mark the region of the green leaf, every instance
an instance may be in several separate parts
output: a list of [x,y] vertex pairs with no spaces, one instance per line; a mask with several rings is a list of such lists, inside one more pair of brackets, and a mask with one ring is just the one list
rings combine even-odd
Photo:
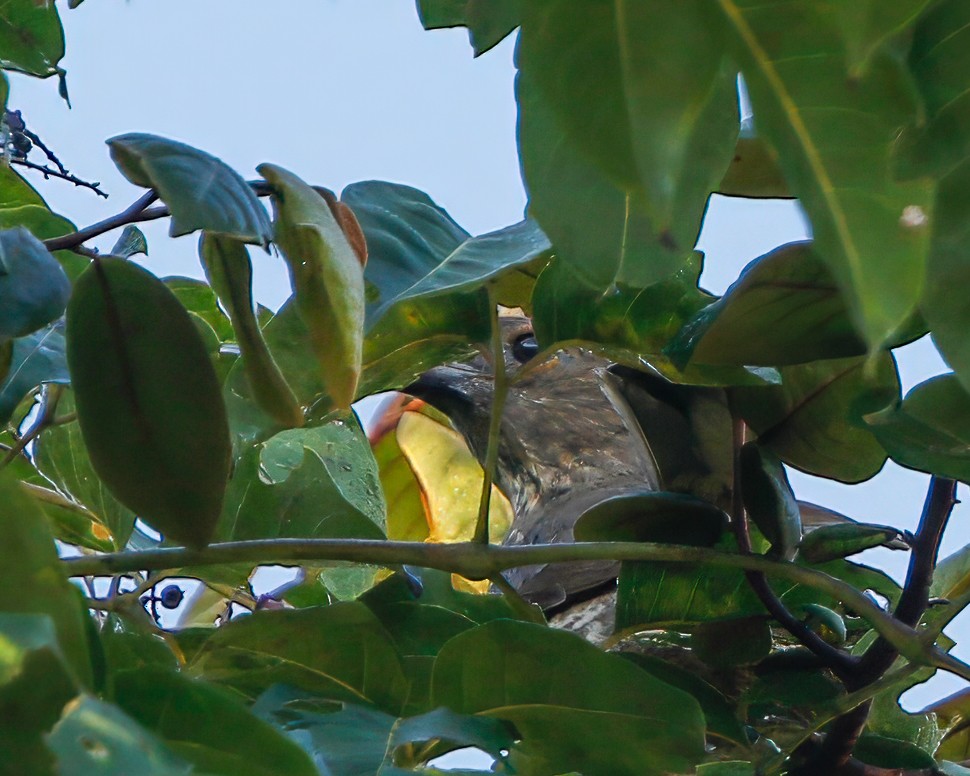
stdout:
[[568,267],[573,287],[604,289],[618,282],[637,287],[646,287],[677,271],[690,254],[690,248],[680,248],[660,239],[657,230],[646,215],[646,208],[639,193],[626,191],[589,160],[559,125],[543,94],[534,86],[531,71],[520,71],[516,84],[516,97],[519,107],[518,136],[520,159],[529,198],[529,215],[537,220],[554,245],[560,263]]
[[142,776],[188,776],[192,770],[190,765],[177,757],[160,741],[115,706],[88,696],[82,696],[69,705],[65,714],[57,724],[48,738],[48,746],[57,758],[60,766],[58,776],[120,776],[124,774],[138,774]]
[[918,385],[909,392],[901,404],[866,416],[866,422],[879,441],[897,463],[910,468],[970,482],[970,397],[953,373],[935,377]]
[[252,291],[252,265],[246,247],[240,242],[212,235],[203,235],[200,244],[199,253],[206,276],[228,313],[242,357],[242,365],[251,393],[259,407],[286,428],[303,426],[303,410],[279,369],[263,337],[255,315]]
[[53,759],[43,740],[43,735],[58,719],[65,704],[76,695],[77,688],[58,644],[54,624],[49,616],[38,614],[0,614],[0,714],[5,723],[0,728],[0,748],[4,753],[4,761],[0,763],[0,773],[12,776],[18,772],[43,774],[52,772]]
[[677,334],[664,351],[680,366],[690,362],[726,365],[783,365],[865,354],[866,347],[852,324],[845,301],[828,268],[815,253],[809,241],[785,245],[751,262],[721,298],[698,312]]
[[67,367],[63,327],[55,323],[12,341],[11,362],[5,378],[0,385],[0,423],[9,421],[20,402],[33,388],[44,383],[66,384],[70,380]]
[[110,252],[111,255],[118,256],[126,259],[139,254],[148,256],[148,248],[147,241],[143,232],[136,226],[130,224],[125,226]]
[[0,231],[0,338],[21,337],[37,330],[59,317],[63,312],[71,292],[70,283],[61,266],[46,249],[42,243],[24,227]]
[[372,314],[377,318],[398,304],[453,293],[476,291],[509,271],[551,256],[552,245],[534,221],[526,220],[500,230],[465,240],[409,287],[398,292],[396,296],[382,299],[380,308]]
[[806,616],[802,618],[803,622],[815,633],[826,642],[840,647],[846,641],[847,631],[846,625],[842,617],[833,610],[819,604],[810,604],[802,605],[801,610]]
[[81,429],[94,469],[119,500],[171,540],[199,548],[208,542],[217,523],[229,470],[231,450],[227,422],[218,382],[204,346],[186,310],[162,282],[142,268],[119,258],[100,259],[76,283],[67,314],[67,352]]
[[749,743],[748,735],[731,705],[722,693],[692,671],[652,654],[637,652],[622,651],[617,653],[622,657],[629,660],[645,671],[668,684],[687,692],[699,703],[706,721],[707,733],[738,745],[746,747]]
[[689,695],[647,674],[618,656],[604,653],[575,635],[536,625],[500,619],[463,633],[446,644],[436,659],[433,677],[433,702],[463,714],[483,714],[512,722],[521,738],[511,751],[514,768],[519,757],[527,762],[532,772],[557,773],[578,768],[589,776],[623,773],[654,774],[689,771],[703,756],[703,717],[697,703]]
[[785,560],[793,560],[802,536],[801,514],[785,470],[780,460],[772,453],[752,441],[742,447],[740,454],[740,479],[744,505],[750,517],[772,545],[772,554]]
[[128,714],[146,729],[165,742],[171,750],[203,772],[228,776],[312,776],[318,773],[307,754],[279,731],[254,715],[240,703],[239,698],[220,688],[204,682],[183,677],[175,672],[154,667],[146,667],[133,671],[127,671],[116,677],[114,684],[114,701]]
[[81,606],[77,591],[63,575],[47,520],[40,508],[27,494],[21,485],[6,475],[0,477],[0,534],[4,537],[2,559],[0,566],[0,590],[5,592],[0,601],[0,612],[7,614],[47,614],[54,624],[60,648],[76,679],[84,685],[90,685],[92,673],[84,618],[88,616]]
[[884,49],[873,54],[863,74],[848,78],[849,61],[837,21],[821,4],[803,1],[765,5],[759,0],[718,0],[716,5],[739,62],[753,105],[759,133],[778,150],[780,164],[793,194],[799,197],[810,217],[817,249],[846,294],[855,324],[870,348],[878,348],[913,313],[920,298],[929,231],[924,225],[931,208],[932,184],[927,180],[899,183],[892,177],[892,156],[900,131],[917,118],[917,102],[908,74],[899,61]]
[[[95,514],[102,525],[110,531],[112,544],[115,550],[123,549],[134,527],[135,514],[115,498],[95,472],[82,436],[80,425],[76,421],[47,428],[35,441],[33,460],[41,474],[60,490]],[[58,400],[59,413],[68,413],[74,410],[74,394],[65,392]]]
[[654,492],[632,495],[616,496],[598,503],[581,515],[574,526],[574,536],[577,541],[626,541],[659,542],[697,546],[714,546],[727,526],[728,516],[713,504],[695,497],[678,493]]
[[579,282],[569,264],[557,258],[540,275],[533,294],[533,320],[537,338],[544,348],[558,342],[582,340],[609,348],[608,354],[612,359],[636,368],[651,367],[674,382],[715,385],[734,384],[763,384],[767,381],[761,374],[734,367],[711,367],[692,365],[682,372],[661,352],[686,321],[713,299],[696,286],[701,267],[700,254],[693,254],[674,274],[646,288],[620,287],[596,290]]
[[514,738],[507,726],[499,720],[481,716],[458,715],[446,708],[439,708],[425,714],[400,720],[391,737],[391,746],[395,748],[410,745],[439,741],[450,749],[466,747],[473,747],[489,754],[498,759],[504,759],[505,751],[512,747]]
[[823,526],[806,533],[798,547],[798,557],[808,563],[820,563],[849,556],[873,547],[886,545],[897,541],[901,535],[899,530],[890,526],[849,522],[851,523]]
[[863,733],[854,747],[853,755],[864,763],[882,768],[903,769],[935,769],[936,763],[932,756],[913,744],[909,742],[877,735]]
[[866,480],[880,470],[886,460],[886,453],[872,432],[862,421],[863,416],[892,404],[899,396],[899,381],[894,359],[887,353],[881,353],[870,362],[863,358],[828,360],[781,368],[783,385],[763,388],[737,388],[732,391],[734,407],[757,434],[759,443],[770,449],[786,463],[813,474],[850,483]]
[[438,29],[462,26],[467,27],[470,41],[476,57],[486,52],[498,44],[514,30],[519,24],[521,0],[418,0],[418,11],[421,22],[425,29]]
[[[900,138],[899,161],[901,174],[909,178],[927,174],[944,179],[954,172],[970,158],[970,142],[962,125],[970,113],[967,88],[970,83],[966,45],[970,32],[966,29],[970,19],[967,6],[959,0],[943,0],[937,2],[922,15],[913,29],[907,64],[923,101],[925,119],[912,127]],[[964,197],[949,205],[939,192],[936,202],[945,208],[965,210]],[[903,2],[926,4],[920,0],[899,0]],[[933,230],[939,234],[940,223]]]
[[930,0],[859,0],[847,4],[839,0],[827,0],[823,5],[828,6],[846,43],[849,64],[854,74],[861,73],[879,46],[911,25],[923,9],[930,5]]
[[388,752],[388,744],[397,721],[396,717],[365,706],[347,703],[338,705],[337,710],[332,709],[333,704],[327,704],[314,698],[306,698],[289,688],[275,685],[257,699],[253,707],[254,713],[284,730],[311,755],[321,771],[329,776],[361,776],[382,773],[381,767]]
[[441,263],[472,237],[426,194],[411,187],[380,181],[368,181],[350,185],[342,192],[342,201],[353,209],[367,240],[369,256],[365,278],[367,286],[367,327],[368,331],[400,300],[407,298],[409,290],[434,272]]
[[[726,63],[721,30],[707,22],[711,14],[704,1],[682,0],[674,5],[661,2],[572,3],[567,0],[525,3],[517,62],[521,73],[518,88],[521,122],[530,122],[529,112],[543,103],[564,136],[624,192],[629,209],[638,209],[651,222],[658,239],[682,257],[693,248],[708,196],[721,179],[731,159],[738,132],[736,68]],[[531,204],[539,215],[541,192],[533,189],[531,172],[536,167],[524,162]],[[584,185],[563,194],[589,202],[592,192]],[[624,270],[624,278],[643,277],[647,267]],[[575,227],[582,230],[596,223],[587,214]],[[567,252],[554,230],[548,230],[557,248]],[[560,141],[558,132],[545,140],[554,145]],[[531,156],[529,147],[522,142],[522,157]],[[542,96],[529,96],[534,89]]]
[[276,538],[354,538],[383,539],[386,510],[375,462],[366,439],[356,420],[337,419],[323,426],[284,431],[248,451],[238,462],[226,493],[225,503],[217,534],[222,541]]
[[295,175],[274,165],[264,164],[257,169],[274,188],[273,204],[276,221],[276,241],[287,260],[296,306],[310,334],[310,339],[324,383],[337,408],[348,409],[355,397],[361,370],[364,317],[364,281],[361,263],[323,197]]
[[272,238],[272,228],[266,211],[243,178],[220,160],[188,145],[149,134],[131,133],[112,137],[107,141],[113,161],[125,177],[136,185],[155,190],[171,211],[170,235],[174,237],[200,230],[227,235],[246,242],[266,246]]
[[57,66],[64,54],[64,35],[59,16],[53,3],[38,3],[31,0],[11,0],[0,11],[0,67],[46,78],[59,72]]
[[261,611],[217,629],[192,661],[190,667],[194,674],[229,685],[252,697],[276,683],[285,683],[332,700],[371,705],[396,715],[405,702],[408,688],[398,653],[378,620],[363,604],[339,603],[329,606],[298,610]]

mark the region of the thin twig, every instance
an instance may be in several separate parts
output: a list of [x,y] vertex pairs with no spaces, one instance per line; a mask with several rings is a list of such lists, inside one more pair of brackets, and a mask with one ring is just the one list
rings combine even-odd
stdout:
[[514,611],[528,621],[545,624],[545,618],[540,608],[528,602],[508,581],[501,573],[490,576],[489,580],[505,597],[507,602]]
[[114,229],[139,221],[149,220],[162,217],[169,214],[167,208],[155,208],[148,212],[153,214],[151,218],[145,217],[147,208],[159,198],[155,190],[149,190],[122,212],[94,224],[72,233],[43,241],[46,248],[52,252],[66,249],[71,250],[81,246],[84,242]]
[[[747,569],[745,576],[749,585],[772,617],[800,643],[806,647],[840,678],[853,672],[858,659],[826,642],[808,626],[791,613],[771,587],[764,573]],[[753,554],[746,514],[743,505],[740,471],[740,451],[744,441],[745,426],[743,420],[737,418],[733,424],[734,474],[732,501],[732,523],[740,553]]]
[[46,385],[42,388],[43,396],[38,416],[31,425],[8,450],[0,462],[0,468],[4,468],[25,451],[29,444],[46,429],[57,424],[57,420],[55,416],[56,408],[64,387],[53,383]]
[[75,175],[32,162],[26,159],[16,158],[12,158],[8,161],[13,165],[22,166],[42,173],[46,179],[51,178],[58,178],[69,182],[76,186],[87,188],[95,192],[97,195],[107,199],[109,195],[100,189],[100,182],[90,182],[79,178]]
[[504,346],[501,325],[498,316],[498,308],[493,287],[488,285],[488,301],[490,309],[491,335],[491,346],[493,373],[493,385],[491,413],[484,469],[483,482],[478,514],[474,534],[474,541],[487,544],[489,540],[489,516],[491,492],[497,464],[500,441],[501,422],[508,391]]

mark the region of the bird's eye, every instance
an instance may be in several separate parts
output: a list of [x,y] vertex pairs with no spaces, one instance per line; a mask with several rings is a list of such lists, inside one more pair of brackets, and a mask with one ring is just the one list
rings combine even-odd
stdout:
[[517,361],[524,363],[528,361],[538,354],[539,350],[539,346],[533,334],[529,333],[520,336],[514,342],[512,346],[512,352]]

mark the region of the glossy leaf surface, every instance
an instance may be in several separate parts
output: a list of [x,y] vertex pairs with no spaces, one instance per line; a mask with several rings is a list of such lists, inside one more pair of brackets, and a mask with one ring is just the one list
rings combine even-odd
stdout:
[[847,78],[849,60],[836,22],[819,3],[803,1],[765,5],[758,0],[719,0],[715,5],[741,66],[761,133],[778,151],[780,164],[793,193],[800,198],[811,220],[817,249],[848,297],[854,322],[871,348],[883,344],[916,308],[922,287],[929,233],[924,219],[931,211],[932,186],[926,181],[896,182],[891,175],[892,152],[899,132],[916,119],[917,104],[907,73],[889,52],[879,52],[871,58],[863,75]]
[[154,189],[172,212],[170,233],[173,237],[193,232],[200,229],[233,237],[246,242],[267,246],[272,237],[272,230],[267,213],[243,178],[222,161],[207,153],[179,142],[148,134],[132,133],[113,137],[107,141],[113,160],[125,177],[135,185]]
[[70,380],[67,367],[63,326],[52,324],[30,334],[13,340],[10,364],[6,376],[0,385],[0,422],[8,421],[23,398],[35,387],[44,383],[66,384]]

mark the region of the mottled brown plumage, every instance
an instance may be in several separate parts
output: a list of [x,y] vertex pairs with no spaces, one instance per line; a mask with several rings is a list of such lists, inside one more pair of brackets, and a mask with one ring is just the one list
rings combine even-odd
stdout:
[[[730,424],[722,394],[708,389],[673,389],[665,380],[616,367],[602,357],[577,347],[562,350],[541,363],[528,362],[535,349],[530,321],[522,317],[503,318],[506,367],[511,383],[503,415],[496,482],[514,504],[515,520],[505,543],[520,544],[573,541],[573,528],[579,516],[596,503],[615,496],[664,489],[697,492],[716,501],[724,501],[725,473],[708,462],[730,460],[730,450],[720,450],[715,435],[695,434],[693,418],[699,407],[707,410],[707,420],[730,441]],[[467,363],[443,365],[428,372],[407,390],[447,414],[481,460],[485,456],[492,397],[492,372],[484,356]],[[603,562],[514,569],[506,575],[525,597],[548,609],[590,594],[616,578],[617,565]]]

